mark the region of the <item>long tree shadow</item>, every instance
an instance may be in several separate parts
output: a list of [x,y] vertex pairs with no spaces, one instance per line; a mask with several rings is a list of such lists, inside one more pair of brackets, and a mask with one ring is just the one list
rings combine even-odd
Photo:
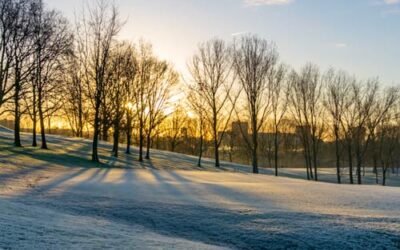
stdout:
[[147,202],[121,199],[117,200],[104,197],[85,197],[76,204],[76,200],[65,193],[46,205],[48,206],[81,216],[90,216],[108,220],[115,223],[122,223],[128,225],[139,225],[159,234],[213,245],[241,249],[353,249],[359,246],[368,246],[373,249],[382,246],[395,249],[397,241],[400,235],[393,232],[382,230],[377,227],[363,227],[363,225],[383,222],[390,223],[394,226],[400,222],[399,218],[384,219],[380,218],[351,217],[282,211],[275,211],[260,213],[256,213],[245,211],[217,208],[208,206],[184,204],[172,204],[161,202]]

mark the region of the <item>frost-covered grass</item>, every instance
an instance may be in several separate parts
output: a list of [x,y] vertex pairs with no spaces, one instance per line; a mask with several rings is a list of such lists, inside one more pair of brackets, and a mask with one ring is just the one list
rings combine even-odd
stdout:
[[[276,177],[265,175],[253,175],[234,171],[247,171],[249,167],[224,164],[225,170],[214,170],[211,163],[205,165],[203,169],[194,169],[196,158],[163,152],[155,152],[153,161],[140,164],[134,161],[135,157],[121,154],[121,159],[116,160],[109,156],[109,145],[102,144],[102,165],[93,164],[88,161],[90,142],[84,140],[49,136],[51,151],[45,151],[28,147],[21,149],[11,148],[11,134],[4,131],[0,134],[0,248],[68,249],[74,248],[85,249],[111,248],[120,249],[213,249],[220,248],[263,249],[400,249],[400,188],[365,185],[361,186],[308,182],[298,178]],[[24,144],[29,145],[29,136],[24,134]]]

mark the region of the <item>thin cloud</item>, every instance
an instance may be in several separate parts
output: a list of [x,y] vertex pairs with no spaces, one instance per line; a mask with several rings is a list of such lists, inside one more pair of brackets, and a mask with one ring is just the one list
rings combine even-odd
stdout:
[[244,3],[248,6],[253,6],[270,5],[286,5],[291,3],[295,1],[293,0],[244,0]]
[[345,43],[336,43],[334,46],[338,49],[342,49],[347,47],[349,46]]
[[396,4],[400,3],[400,0],[383,0],[385,4],[392,5],[392,4]]
[[249,34],[249,32],[245,31],[241,32],[232,33],[231,36],[234,37],[241,36]]

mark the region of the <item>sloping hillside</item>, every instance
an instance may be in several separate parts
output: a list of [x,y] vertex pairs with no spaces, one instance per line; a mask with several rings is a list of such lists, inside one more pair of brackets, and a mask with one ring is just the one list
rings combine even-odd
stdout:
[[[163,152],[155,152],[153,161],[140,164],[134,161],[135,156],[123,156],[118,161],[109,156],[109,145],[101,144],[104,165],[94,165],[86,159],[91,146],[89,141],[53,136],[49,137],[51,151],[45,151],[30,148],[18,149],[11,147],[11,131],[1,130],[0,138],[0,248],[10,249],[33,248],[37,249],[104,248],[130,249],[134,248],[169,249],[208,249],[225,248],[256,249],[295,249],[300,248],[313,249],[398,249],[400,245],[400,189],[395,187],[337,185],[333,184],[309,182],[300,179],[241,173],[232,170],[248,171],[246,166],[224,164],[225,170],[214,171],[211,163],[205,165],[205,169],[194,169],[196,158]],[[29,135],[23,135],[24,144],[29,145]]]

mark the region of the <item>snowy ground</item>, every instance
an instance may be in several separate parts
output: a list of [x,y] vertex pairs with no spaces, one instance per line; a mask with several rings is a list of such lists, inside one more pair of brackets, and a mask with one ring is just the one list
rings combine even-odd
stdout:
[[[264,249],[400,249],[400,187],[334,185],[336,184],[308,182],[299,179],[239,173],[232,170],[249,170],[244,166],[224,164],[227,170],[216,171],[207,165],[202,169],[186,170],[194,168],[195,158],[162,152],[156,152],[152,161],[141,164],[134,162],[132,157],[123,156],[118,162],[108,155],[109,145],[102,144],[102,161],[116,168],[94,165],[84,158],[90,147],[90,142],[78,139],[67,139],[60,137],[49,137],[51,151],[46,152],[28,147],[23,150],[11,147],[11,133],[0,129],[0,249],[69,249],[73,248],[88,249],[110,248],[123,249],[216,249],[221,248]],[[23,135],[24,141],[28,146],[30,137]]]

